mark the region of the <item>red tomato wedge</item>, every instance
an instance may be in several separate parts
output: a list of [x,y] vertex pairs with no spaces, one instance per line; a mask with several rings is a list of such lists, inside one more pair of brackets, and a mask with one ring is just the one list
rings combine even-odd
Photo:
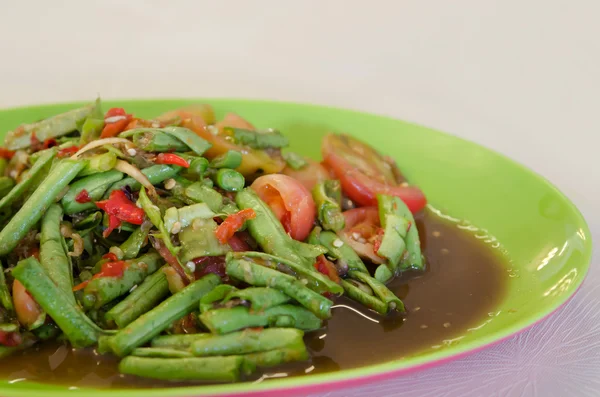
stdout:
[[366,144],[347,135],[328,134],[323,140],[322,147],[322,154],[325,162],[341,182],[344,193],[355,202],[363,206],[377,205],[376,194],[386,194],[396,196],[403,200],[413,213],[422,209],[426,204],[426,199],[422,191],[418,187],[398,185],[391,164],[375,150]]
[[345,219],[345,227],[341,233],[342,237],[361,258],[367,259],[376,264],[384,263],[384,258],[379,257],[375,252],[375,245],[381,237],[380,234],[381,229],[380,224],[379,215],[377,207],[362,207],[343,212]]
[[309,158],[304,158],[308,165],[298,170],[296,170],[288,166],[283,169],[282,173],[295,179],[303,185],[307,189],[311,191],[317,183],[318,183],[331,178],[329,171],[321,164]]
[[300,182],[289,176],[281,174],[272,174],[259,177],[253,183],[251,187],[265,203],[267,203],[278,219],[279,219],[287,233],[293,238],[301,241],[307,238],[313,226],[316,215],[316,206],[311,194]]

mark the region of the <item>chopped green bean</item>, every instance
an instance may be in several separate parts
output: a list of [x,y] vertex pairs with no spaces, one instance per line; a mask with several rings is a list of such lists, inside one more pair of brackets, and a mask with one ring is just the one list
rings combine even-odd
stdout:
[[245,182],[244,176],[240,173],[234,170],[226,168],[220,168],[217,172],[214,178],[214,182],[222,189],[226,191],[232,192],[236,192],[240,191],[244,188]]
[[212,337],[212,335],[208,333],[199,333],[195,334],[185,334],[165,335],[159,336],[151,340],[151,346],[157,348],[165,348],[181,350],[186,350],[190,348],[193,343],[200,339]]
[[214,158],[210,163],[211,168],[225,168],[234,169],[240,166],[242,162],[242,155],[239,151],[229,150],[223,154]]
[[204,380],[226,382],[232,382],[240,380],[240,369],[245,360],[241,356],[190,358],[154,358],[130,356],[123,359],[119,365],[119,372],[123,373],[151,378],[166,380]]

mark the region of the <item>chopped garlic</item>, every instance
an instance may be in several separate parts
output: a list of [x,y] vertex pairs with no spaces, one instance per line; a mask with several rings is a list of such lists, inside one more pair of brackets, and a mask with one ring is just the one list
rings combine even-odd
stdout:
[[174,222],[173,227],[172,225],[171,232],[172,234],[176,234],[180,232],[182,227],[181,223],[177,221],[178,222]]
[[168,179],[167,179],[164,184],[164,188],[167,190],[170,190],[174,188],[176,184],[176,181],[172,178]]
[[196,271],[195,270],[196,265],[195,264],[193,261],[190,261],[186,263],[186,267],[192,272]]
[[127,153],[131,156],[132,156],[132,157],[136,155],[137,153],[136,149],[132,148],[128,148],[130,149],[127,149]]

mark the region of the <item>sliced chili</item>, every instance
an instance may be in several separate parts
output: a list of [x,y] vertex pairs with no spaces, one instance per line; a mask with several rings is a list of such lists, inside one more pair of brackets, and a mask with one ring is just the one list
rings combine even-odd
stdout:
[[106,212],[109,216],[109,225],[103,234],[106,238],[115,228],[118,228],[123,221],[138,225],[142,225],[145,215],[144,211],[133,203],[122,190],[116,190],[111,193],[109,199],[107,200],[96,202],[96,206]]
[[91,198],[88,193],[87,190],[83,189],[76,195],[75,200],[76,202],[81,203],[86,203],[91,202]]
[[10,159],[14,156],[15,152],[4,148],[0,148],[0,158]]
[[223,244],[227,243],[231,238],[243,225],[245,221],[253,219],[257,216],[254,210],[250,208],[239,211],[239,212],[228,216],[216,229],[215,234],[218,240]]
[[62,158],[71,156],[76,153],[79,149],[79,147],[74,145],[75,146],[72,146],[65,148],[62,149],[58,152],[57,157]]
[[175,154],[171,153],[161,153],[155,158],[155,163],[158,164],[177,165],[188,169],[190,165],[187,160]]

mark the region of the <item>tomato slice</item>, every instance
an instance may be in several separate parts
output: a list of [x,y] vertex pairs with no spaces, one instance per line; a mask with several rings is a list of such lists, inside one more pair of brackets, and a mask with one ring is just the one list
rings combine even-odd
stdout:
[[301,183],[291,177],[281,174],[272,174],[259,177],[253,183],[251,187],[265,203],[267,203],[277,217],[282,223],[287,233],[293,238],[297,240],[303,240],[307,238],[313,226],[316,215],[316,207],[311,194]]
[[282,173],[296,179],[311,192],[315,185],[321,182],[332,178],[328,170],[321,164],[309,158],[304,158],[308,165],[298,170],[296,170],[288,166],[283,169]]
[[341,233],[343,240],[362,258],[367,259],[376,264],[380,264],[385,262],[384,258],[379,257],[375,252],[375,246],[381,237],[381,231],[379,215],[377,207],[362,207],[343,212],[345,219],[345,227]]
[[386,194],[396,196],[403,200],[412,212],[417,212],[426,206],[426,199],[423,193],[419,188],[412,186],[398,185],[394,170],[390,162],[368,145],[347,135],[328,134],[324,139],[322,145],[322,154],[327,165],[341,182],[343,191],[350,199],[363,206],[369,206],[376,205],[376,194]]

